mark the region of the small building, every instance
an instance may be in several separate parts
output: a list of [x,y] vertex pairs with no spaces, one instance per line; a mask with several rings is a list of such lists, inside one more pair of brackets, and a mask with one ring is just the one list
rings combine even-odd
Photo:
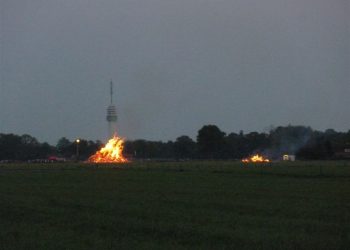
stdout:
[[350,148],[346,148],[342,151],[338,152],[335,153],[335,158],[338,159],[350,159]]
[[292,155],[286,154],[284,155],[283,156],[283,161],[295,161],[296,158],[295,155]]

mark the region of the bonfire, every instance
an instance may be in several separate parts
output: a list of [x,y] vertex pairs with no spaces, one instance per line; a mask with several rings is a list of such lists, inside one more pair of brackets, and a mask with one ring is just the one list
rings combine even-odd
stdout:
[[251,157],[242,159],[242,162],[247,163],[254,162],[252,163],[257,163],[270,162],[270,160],[261,155],[257,154],[252,156]]
[[88,159],[88,162],[95,163],[124,163],[129,161],[122,155],[124,140],[118,136],[114,135],[107,143],[107,144]]

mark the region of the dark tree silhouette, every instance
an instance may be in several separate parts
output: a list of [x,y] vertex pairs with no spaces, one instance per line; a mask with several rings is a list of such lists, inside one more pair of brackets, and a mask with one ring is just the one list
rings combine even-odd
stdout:
[[197,143],[199,154],[201,158],[221,158],[224,150],[225,140],[225,133],[220,130],[216,125],[204,125],[198,132],[197,139]]
[[183,159],[188,158],[186,159],[194,158],[196,154],[196,143],[188,136],[184,135],[179,137],[178,137],[174,143],[174,151],[176,158],[181,159]]

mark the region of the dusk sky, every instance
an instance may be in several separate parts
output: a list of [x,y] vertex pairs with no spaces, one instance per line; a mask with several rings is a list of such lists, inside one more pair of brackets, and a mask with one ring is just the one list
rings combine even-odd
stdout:
[[105,140],[107,135],[106,109],[109,103],[109,83],[112,78],[115,85],[115,103],[117,107],[119,135],[128,139],[173,140],[182,135],[188,135],[195,139],[197,132],[203,125],[214,124],[227,133],[234,132],[268,131],[271,126],[288,125],[305,125],[320,130],[331,128],[340,131],[348,131],[350,127],[350,0],[99,0],[33,0],[29,1],[11,0],[0,0],[0,61],[0,133],[30,134],[42,142],[46,141],[55,145],[60,137]]

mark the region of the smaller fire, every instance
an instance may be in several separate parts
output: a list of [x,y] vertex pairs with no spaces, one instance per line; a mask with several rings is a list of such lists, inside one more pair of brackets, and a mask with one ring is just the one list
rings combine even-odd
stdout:
[[257,154],[252,156],[251,157],[242,159],[242,162],[247,163],[254,162],[252,163],[257,163],[270,162],[270,160],[261,155]]
[[121,138],[114,135],[103,148],[98,151],[88,159],[88,162],[97,163],[124,163],[129,161],[122,155],[123,147],[124,140]]

